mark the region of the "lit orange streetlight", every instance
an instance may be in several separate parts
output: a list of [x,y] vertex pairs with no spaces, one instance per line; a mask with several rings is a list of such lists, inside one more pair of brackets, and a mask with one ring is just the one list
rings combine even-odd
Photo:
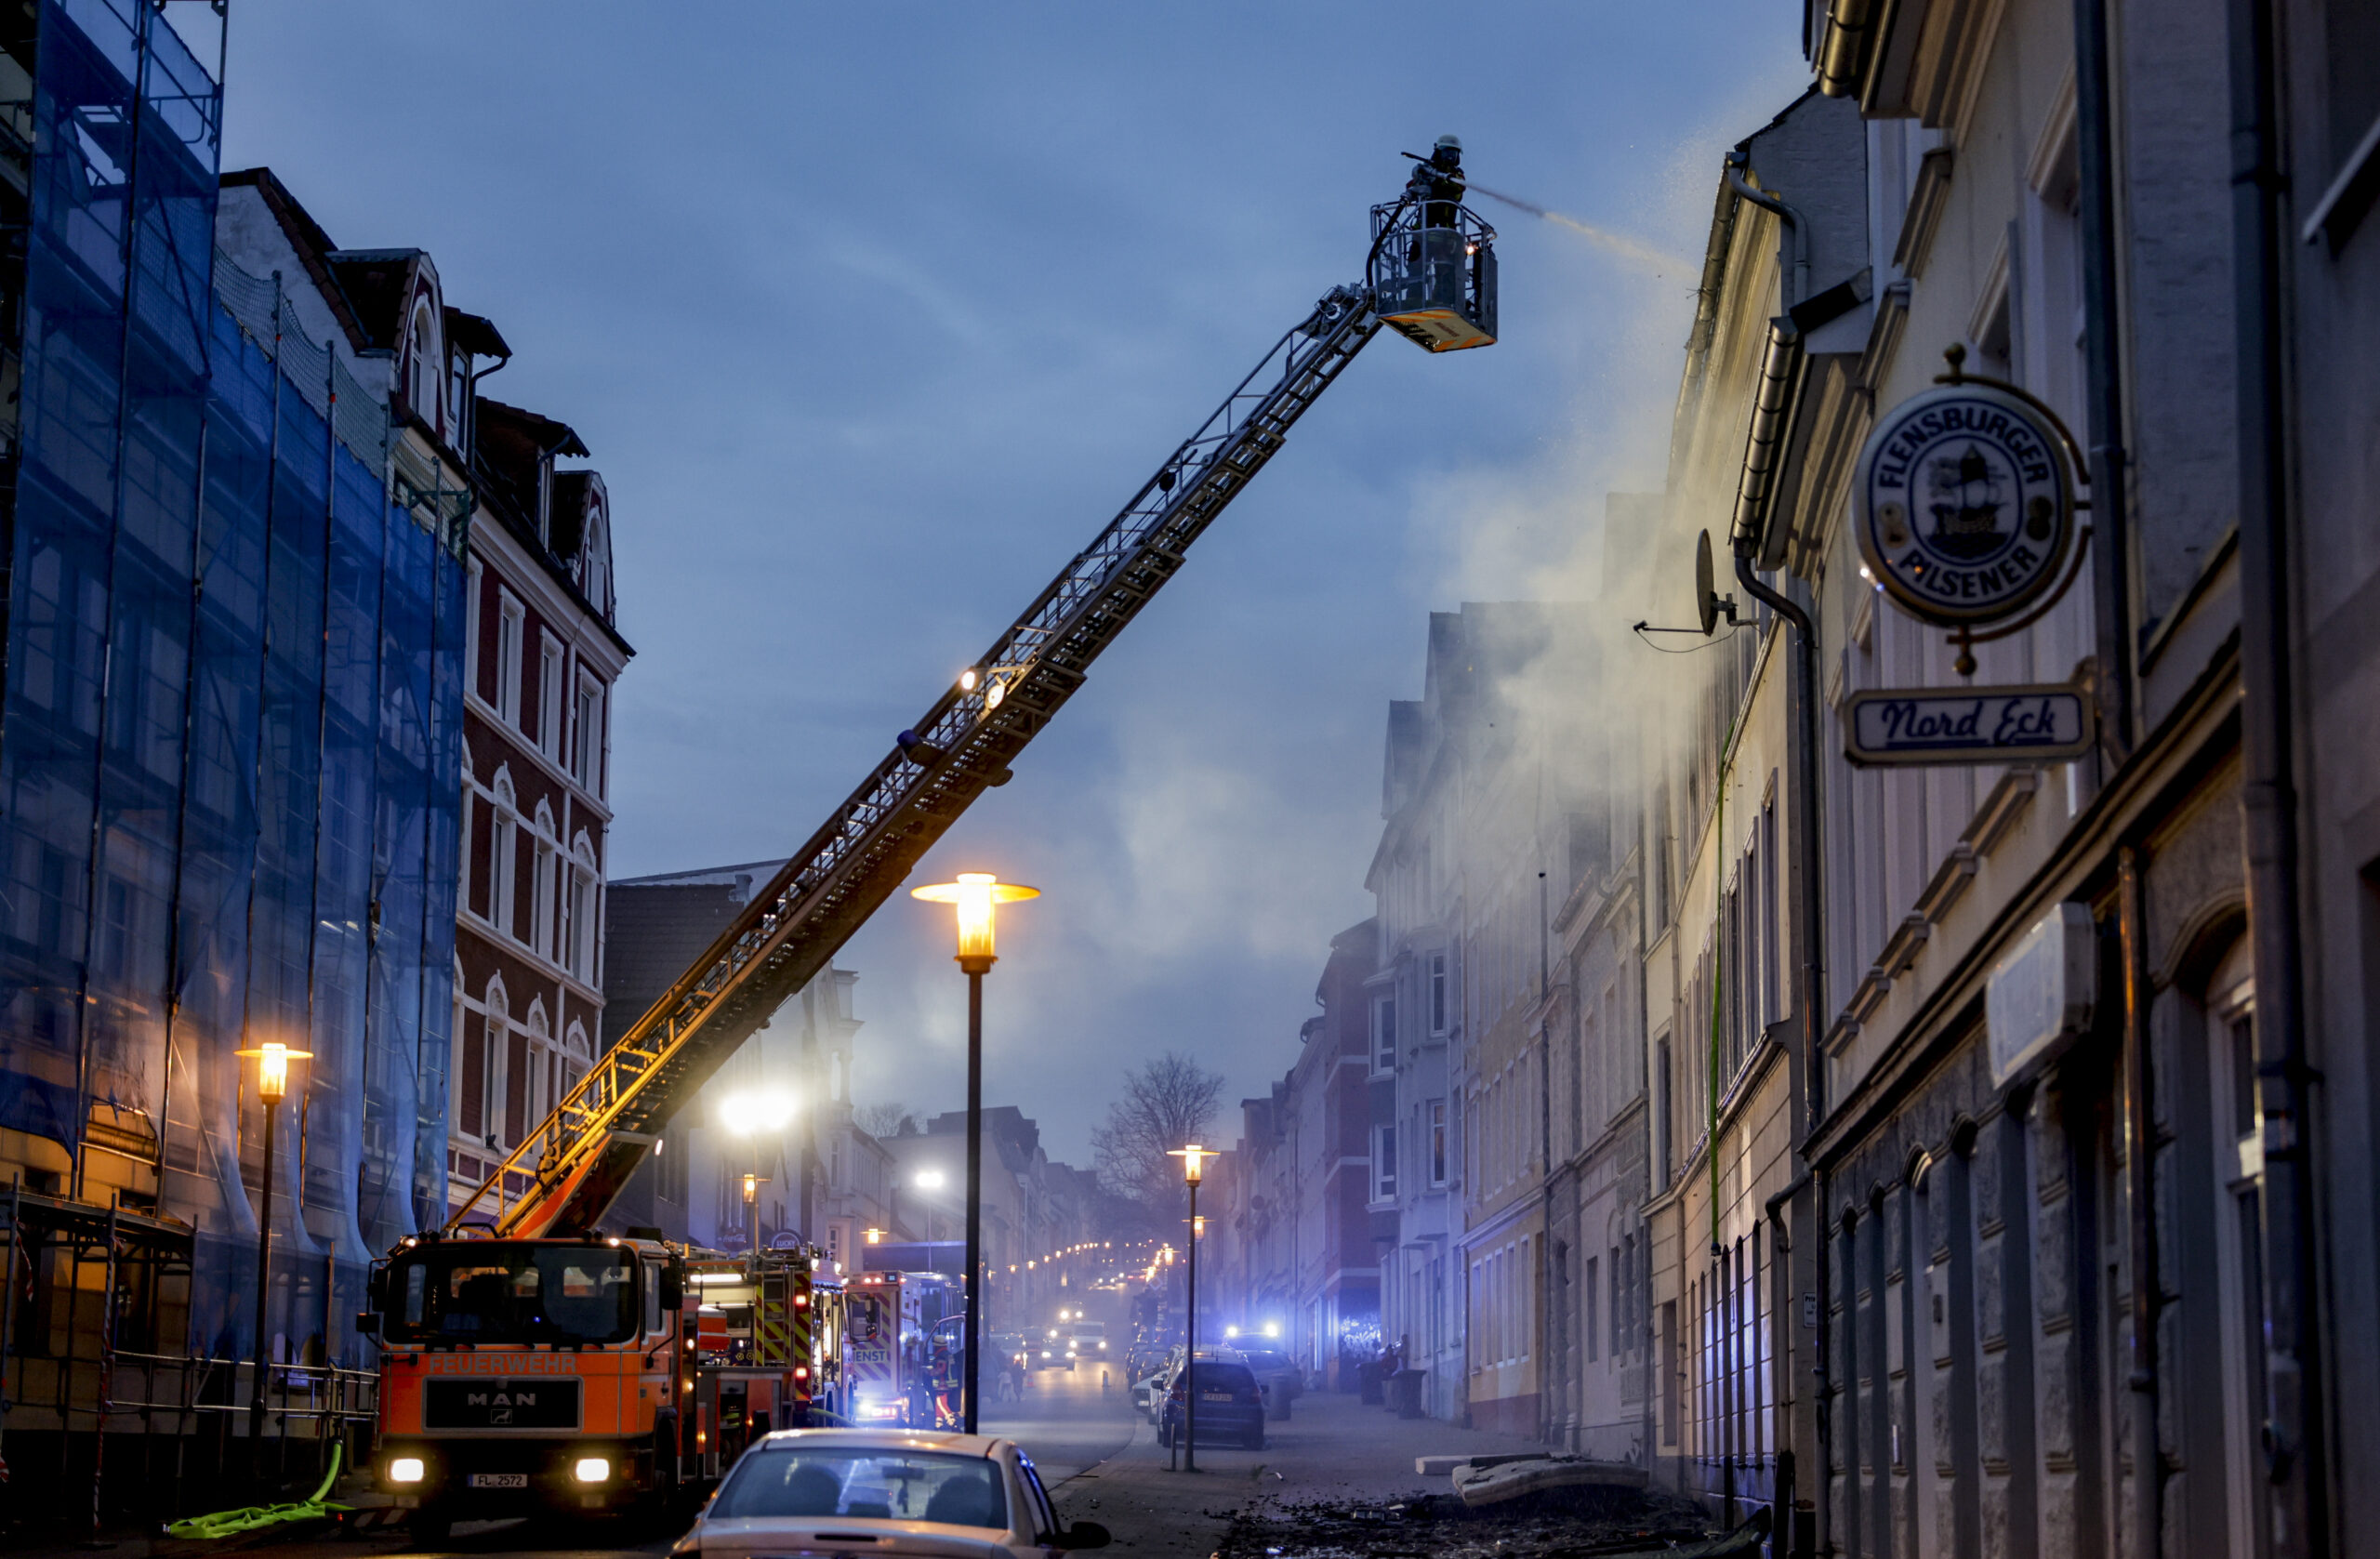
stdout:
[[234,1054],[258,1061],[258,1094],[266,1117],[259,1211],[256,1356],[250,1407],[249,1440],[252,1460],[261,1445],[268,1368],[267,1347],[269,1317],[271,1222],[275,1167],[278,1107],[288,1092],[290,1062],[311,1059],[311,1052],[293,1049],[279,1041],[264,1041],[255,1048],[237,1050]]
[[1039,897],[1038,889],[1000,881],[991,873],[959,873],[955,881],[912,889],[913,898],[955,905],[957,931],[956,960],[968,979],[967,1191],[963,1341],[965,1373],[962,1391],[962,1430],[972,1435],[977,1431],[979,1332],[981,1311],[978,1276],[983,1263],[981,1228],[982,1093],[982,981],[997,959],[995,946],[996,905]]
[[1193,1235],[1188,1248],[1185,1316],[1184,1407],[1184,1470],[1195,1472],[1197,1403],[1200,1394],[1196,1375],[1198,1235],[1203,1234],[1203,1221],[1197,1209],[1197,1191],[1202,1180],[1204,1159],[1220,1155],[1195,1143],[1168,1153],[1183,1160]]

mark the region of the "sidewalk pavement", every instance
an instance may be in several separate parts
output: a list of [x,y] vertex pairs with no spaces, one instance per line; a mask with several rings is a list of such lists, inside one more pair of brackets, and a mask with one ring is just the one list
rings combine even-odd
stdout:
[[1236,1514],[1261,1515],[1278,1506],[1312,1503],[1382,1504],[1416,1493],[1449,1493],[1448,1478],[1421,1476],[1413,1471],[1417,1457],[1546,1453],[1549,1447],[1523,1437],[1470,1430],[1433,1420],[1403,1420],[1349,1395],[1310,1392],[1297,1400],[1290,1420],[1268,1424],[1268,1448],[1259,1451],[1201,1445],[1197,1474],[1168,1470],[1169,1453],[1157,1445],[1154,1428],[1143,1422],[1125,1449],[1068,1480],[1051,1492],[1063,1518],[1096,1520],[1114,1532],[1118,1559],[1210,1559]]

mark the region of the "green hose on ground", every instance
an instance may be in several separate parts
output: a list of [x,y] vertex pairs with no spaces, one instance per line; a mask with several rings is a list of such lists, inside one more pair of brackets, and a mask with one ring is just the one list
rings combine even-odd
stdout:
[[352,1507],[329,1501],[327,1497],[336,1481],[341,1465],[343,1447],[334,1446],[328,1471],[314,1494],[306,1500],[265,1506],[251,1506],[193,1517],[171,1524],[167,1528],[168,1535],[177,1539],[212,1539],[223,1538],[277,1524],[323,1518],[334,1512],[346,1512]]

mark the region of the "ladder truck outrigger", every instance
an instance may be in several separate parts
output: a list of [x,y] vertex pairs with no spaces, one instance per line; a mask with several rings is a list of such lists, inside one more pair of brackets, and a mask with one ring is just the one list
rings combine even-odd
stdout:
[[[798,1419],[840,1355],[847,1327],[808,1328],[811,1348],[788,1371],[736,1379],[703,1339],[703,1290],[722,1272],[754,1288],[754,1337],[773,1323],[772,1296],[816,1295],[817,1261],[761,1251],[747,1259],[684,1249],[645,1228],[609,1233],[602,1221],[669,1119],[769,1016],[818,973],[985,788],[1007,783],[1012,763],[1085,680],[1091,665],[1182,566],[1191,545],[1279,449],[1292,427],[1384,325],[1435,353],[1493,344],[1497,328],[1494,230],[1465,207],[1408,193],[1373,210],[1364,281],[1333,288],[1283,335],[1197,430],[1173,450],[1111,521],[932,707],[720,936],[437,1230],[406,1239],[372,1271],[362,1327],[382,1344],[377,1473],[382,1489],[413,1509],[416,1540],[442,1536],[451,1521],[549,1511],[612,1511],[657,1504],[716,1477],[752,1433]],[[848,1380],[832,1405],[854,1409]]]

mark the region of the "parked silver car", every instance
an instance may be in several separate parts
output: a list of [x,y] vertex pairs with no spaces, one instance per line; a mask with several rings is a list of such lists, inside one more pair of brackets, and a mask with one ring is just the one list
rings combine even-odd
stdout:
[[1013,1441],[995,1437],[871,1429],[785,1431],[769,1434],[745,1451],[694,1524],[671,1550],[672,1559],[721,1556],[730,1559],[837,1551],[866,1543],[868,1553],[953,1559],[1047,1559],[1063,1551],[1104,1547],[1112,1539],[1096,1522],[1060,1523],[1030,1459]]

